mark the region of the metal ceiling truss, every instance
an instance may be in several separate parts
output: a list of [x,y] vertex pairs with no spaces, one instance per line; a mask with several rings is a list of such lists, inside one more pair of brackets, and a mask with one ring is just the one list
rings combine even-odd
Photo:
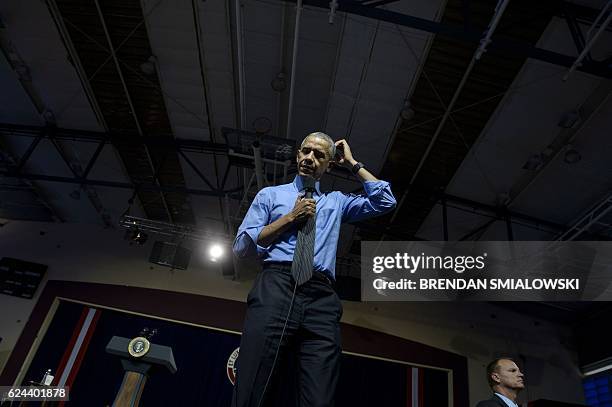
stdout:
[[[192,0],[192,8],[197,48],[198,48],[198,59],[203,90],[203,95],[207,116],[207,124],[209,132],[209,137],[211,142],[215,142],[216,138],[214,122],[214,114],[210,100],[210,88],[207,76],[206,61],[206,56],[202,39],[202,34],[199,7],[200,2],[197,0]],[[192,169],[202,178],[211,189],[219,189],[219,165],[216,154],[212,155],[215,174],[216,187],[213,187],[210,183],[185,154],[179,151],[181,155]],[[218,198],[219,208],[222,214],[228,210],[225,206],[221,197]]]
[[[33,139],[20,161],[12,166],[0,171],[0,176],[19,178],[17,179],[70,183],[77,185],[90,185],[133,190],[182,193],[189,195],[212,196],[223,197],[227,206],[230,198],[237,200],[243,199],[243,187],[226,190],[213,188],[214,186],[199,170],[195,172],[210,189],[187,188],[181,185],[158,185],[154,183],[130,183],[89,179],[88,176],[96,163],[102,150],[107,144],[112,146],[120,134],[60,129],[54,129],[52,137],[44,127],[27,126],[7,124],[0,124],[0,134],[5,135],[27,137]],[[24,173],[23,168],[41,140],[50,137],[59,140],[87,143],[96,143],[97,147],[81,176],[66,177],[43,174]],[[494,206],[455,196],[439,191],[428,191],[428,195],[435,196],[435,201],[443,206],[442,225],[445,232],[445,240],[449,240],[447,208],[460,209],[484,217],[496,220],[503,220],[510,224],[521,225],[553,233],[567,230],[566,226],[512,211],[506,208]],[[131,139],[134,144],[147,144],[174,151],[186,158],[186,153],[207,154],[230,154],[229,145],[206,141],[162,138]],[[365,232],[372,231],[386,234],[392,237],[418,239],[399,232],[400,227],[383,226],[362,222],[357,225]],[[277,163],[285,164],[286,160],[270,160],[263,158],[270,165]],[[187,159],[188,162],[196,168],[192,160]],[[283,179],[289,174],[283,171]],[[235,223],[236,219],[226,219]],[[244,155],[234,151],[232,154]]]
[[140,1],[136,0],[98,2],[97,0],[89,0],[76,3],[69,0],[46,0],[73,61],[78,61],[75,65],[98,117],[105,130],[123,137],[114,141],[123,165],[133,184],[157,184],[157,189],[138,189],[137,194],[147,216],[153,219],[193,224],[194,218],[190,205],[181,193],[164,193],[164,185],[185,184],[178,155],[169,154],[155,145],[130,142],[134,138],[146,138],[173,137],[157,72],[151,72],[146,78],[139,70],[140,65],[151,57],[152,53],[145,24],[145,18]]
[[128,215],[123,215],[119,221],[119,225],[125,229],[153,233],[157,235],[178,239],[180,243],[185,240],[198,241],[214,241],[227,244],[232,241],[232,236],[225,234],[214,233],[201,229],[185,225],[178,225],[170,223],[141,218]]
[[[585,46],[586,42],[578,21],[575,14],[570,6],[564,3],[563,8],[563,15],[566,21],[567,26],[569,30],[575,45],[578,53],[582,52]],[[585,59],[589,61],[593,60],[589,52]]]
[[[127,189],[173,193],[181,193],[214,196],[222,196],[226,193],[232,193],[236,191],[222,191],[214,186],[189,158],[185,153],[190,152],[212,154],[227,154],[227,145],[205,141],[180,139],[167,137],[145,138],[129,138],[126,142],[124,134],[118,133],[106,133],[55,128],[5,124],[0,124],[0,134],[33,138],[29,146],[15,167],[0,173],[2,175],[26,179],[74,183],[74,184],[107,186]],[[128,142],[132,147],[145,146],[152,147],[170,153],[175,152],[181,155],[211,190],[189,189],[177,185],[163,186],[156,182],[127,183],[102,180],[92,180],[87,178],[105,146],[109,144],[116,148],[118,144],[125,146]],[[66,177],[27,173],[22,170],[42,139],[50,139],[56,148],[59,140],[89,143],[97,143],[96,149],[81,174],[76,171],[60,149],[56,150],[72,173],[74,177]],[[152,178],[158,178],[159,168],[164,165],[161,159],[159,165]]]
[[[561,234],[568,230],[567,226],[510,210],[504,207],[498,207],[447,194],[440,194],[437,199],[436,203],[442,206],[441,226],[445,241],[455,241],[478,240],[490,226],[499,221],[504,222],[506,226],[507,241],[514,240],[513,226],[516,225],[547,233],[552,236]],[[359,245],[362,240],[376,240],[381,233],[392,239],[399,240],[424,240],[419,237],[405,231],[399,226],[383,225],[367,221],[356,223],[360,230],[361,239],[354,242],[351,252],[359,253]],[[478,225],[460,237],[450,236],[448,224],[448,208],[452,208],[487,219],[484,223]],[[609,235],[593,233],[584,228],[581,233],[587,233],[585,240],[612,240]],[[602,216],[611,212],[607,211],[596,218],[590,225],[601,224]],[[576,228],[570,229],[575,232]]]
[[[412,28],[457,40],[469,44],[478,45],[482,38],[482,32],[473,26],[468,27],[443,21],[438,22],[410,15],[400,13],[376,7],[378,1],[370,4],[347,0],[339,0],[337,10],[399,25]],[[574,64],[576,57],[540,48],[528,42],[504,37],[496,37],[489,45],[489,50],[505,54],[509,53],[515,56],[526,58],[532,58],[553,64],[570,68]],[[612,67],[602,61],[584,61],[578,70],[598,76],[612,79]],[[325,9],[329,8],[329,0],[303,0],[303,5],[317,7]],[[591,10],[585,7],[574,7],[574,10]],[[585,14],[593,14],[583,11],[579,14],[583,19]],[[288,2],[294,3],[298,0],[282,0]]]
[[[108,48],[115,66],[130,109],[129,112],[133,117],[139,136],[143,138],[145,134],[140,124],[139,118],[136,114],[136,110],[133,103],[132,98],[124,77],[121,66],[117,57],[113,42],[108,30],[103,12],[100,7],[98,0],[94,0],[98,15],[103,28]],[[159,178],[159,171],[162,167],[167,157],[165,154],[161,162],[156,166],[153,161],[148,147],[145,147],[144,152],[150,165],[154,170],[153,181],[154,179],[155,184],[160,185]],[[168,220],[172,220],[173,218],[169,208],[168,203],[164,194],[161,194],[161,200],[167,214]]]
[[[468,12],[462,0],[448,0],[439,24],[457,27],[464,27],[466,11],[470,17],[470,27],[480,29],[481,41],[471,43],[445,35],[436,35],[433,39],[410,99],[410,105],[415,113],[411,120],[403,120],[390,148],[391,152],[384,165],[381,176],[393,184],[399,197],[398,207],[393,214],[374,220],[382,225],[391,223],[401,225],[407,236],[414,236],[437,202],[435,191],[445,189],[500,102],[501,98],[508,90],[517,74],[525,62],[525,58],[491,52],[500,36],[513,38],[520,35],[524,40],[536,43],[554,15],[555,2],[551,1],[538,2],[537,7],[527,1],[511,1],[502,16],[500,8],[494,11],[495,3],[480,0],[470,1]],[[513,238],[512,226],[514,219],[506,220],[509,239]],[[484,179],[488,181],[488,175],[481,169]],[[487,185],[497,194],[492,184],[487,181]],[[491,29],[499,25],[493,36]],[[481,63],[475,62],[482,55]],[[529,16],[529,22],[525,22],[525,16]],[[374,240],[380,236],[370,236]],[[499,2],[500,7],[507,3]]]

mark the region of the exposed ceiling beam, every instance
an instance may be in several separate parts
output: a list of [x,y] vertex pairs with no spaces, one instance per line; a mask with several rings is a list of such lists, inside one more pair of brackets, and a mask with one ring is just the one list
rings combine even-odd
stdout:
[[[340,1],[338,11],[359,15],[403,26],[452,38],[472,44],[479,44],[483,34],[479,30],[467,29],[462,25],[438,22],[392,11],[365,5],[355,1]],[[540,48],[521,41],[504,38],[495,38],[489,45],[490,50],[505,53],[511,53],[518,56],[527,57],[557,65],[570,68],[575,61],[576,57]],[[583,63],[577,70],[601,77],[612,78],[612,67],[600,61],[583,61]],[[303,0],[304,5],[329,9],[329,0]],[[281,0],[293,3],[297,0]]]
[[244,129],[246,125],[245,85],[244,65],[243,32],[242,13],[240,0],[235,0],[234,5],[234,18],[236,35],[234,45],[235,43],[236,66],[238,75],[237,79],[238,85],[238,109],[237,128]]
[[[55,128],[53,138],[60,140],[90,142],[98,143],[102,142],[111,144],[119,141],[123,144],[142,145],[150,146],[171,147],[185,151],[206,153],[224,153],[228,150],[226,144],[217,143],[201,140],[186,139],[165,137],[137,138],[128,138],[123,134],[119,132],[99,132],[59,128]],[[0,123],[0,134],[31,137],[49,138],[49,134],[45,131],[45,127]]]
[[[106,40],[108,44],[108,50],[111,55],[121,82],[133,119],[140,137],[144,137],[145,135],[143,131],[138,117],[129,91],[123,74],[121,66],[117,57],[113,43],[107,27],[104,15],[100,7],[98,0],[94,0],[99,19],[100,19]],[[156,168],[153,162],[149,149],[145,147],[145,154],[151,167],[155,173],[154,182],[159,185],[159,179],[158,175],[161,165]],[[173,221],[173,217],[166,199],[165,195],[161,194],[161,201],[165,209],[169,221]]]
[[297,58],[299,47],[299,38],[302,7],[302,0],[297,0],[296,7],[296,11],[294,29],[294,34],[292,56],[291,69],[289,93],[286,133],[285,134],[285,138],[289,138],[291,131],[293,112],[293,108],[295,92],[295,79],[297,68]]
[[[390,222],[394,221],[400,212],[400,210],[411,190],[432,149],[445,126],[447,121],[451,116],[452,111],[475,65],[491,42],[491,38],[497,27],[510,0],[502,0],[495,9],[487,30],[478,47],[475,51],[449,103],[446,107],[443,116],[438,125],[429,143],[409,181],[408,186],[400,200],[391,218]],[[384,236],[380,240],[384,240]]]
[[41,174],[23,173],[18,173],[8,170],[0,170],[0,176],[11,177],[21,179],[65,183],[80,185],[110,187],[123,189],[151,191],[163,193],[180,193],[204,196],[224,196],[229,193],[234,191],[218,191],[206,190],[166,185],[161,186],[155,183],[142,183],[138,184],[101,180],[95,180],[72,177],[65,177]]
[[[104,62],[100,65],[95,73],[88,77],[78,53],[72,41],[55,0],[47,0],[46,3],[48,8],[65,48],[68,53],[68,57],[75,70],[83,89],[85,95],[99,124],[104,130],[108,130],[109,128],[95,96],[95,94],[91,86],[91,82],[106,64],[110,62],[111,56],[109,55]],[[130,37],[131,34],[126,37],[126,39]]]
[[[203,95],[207,116],[207,123],[209,130],[209,135],[210,141],[214,143],[216,139],[213,108],[210,100],[211,96],[208,78],[207,76],[206,57],[202,40],[202,34],[199,7],[200,2],[197,0],[192,0],[192,7],[194,22],[194,26],[196,37],[196,42],[198,50],[198,59],[203,90]],[[195,166],[188,158],[182,151],[181,155],[200,177],[213,189],[220,189],[219,165],[216,154],[213,153],[213,161],[215,176],[216,188],[212,187],[206,178]],[[223,218],[224,211],[227,211],[220,196],[218,201],[220,212]]]
[[[226,196],[226,194],[232,194],[238,190],[223,191],[219,189],[206,190],[179,186],[161,186],[150,183],[128,183],[103,180],[91,180],[84,177],[63,177],[40,174],[33,174],[17,171],[17,162],[12,169],[0,171],[0,176],[14,177],[22,179],[120,188],[124,189],[153,191],[165,193],[174,192],[205,196]],[[510,217],[513,223],[522,224],[520,221],[533,225],[545,227],[557,231],[566,231],[566,226],[534,217],[521,213],[445,193],[440,191],[432,191],[437,200],[446,202],[455,208],[463,209],[476,214],[493,217],[502,220]],[[220,153],[227,152],[227,145],[198,140],[153,138],[149,139],[133,139],[134,143],[144,143],[176,150],[180,152],[209,153],[213,152]],[[70,140],[78,142],[97,142],[98,146],[113,142],[117,135],[106,133],[60,129],[56,129],[54,137],[58,139]],[[34,138],[38,133],[41,138],[50,137],[41,130],[44,128],[33,126],[10,125],[0,123],[0,134],[6,134]],[[88,174],[95,161],[95,153],[83,174]],[[360,225],[367,229],[372,226]],[[389,231],[388,234],[394,235],[394,231]],[[209,188],[213,185],[208,183]]]

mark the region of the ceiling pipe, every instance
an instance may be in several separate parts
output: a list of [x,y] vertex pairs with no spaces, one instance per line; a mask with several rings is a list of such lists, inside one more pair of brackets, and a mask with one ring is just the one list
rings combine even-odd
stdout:
[[[283,113],[283,100],[286,94],[285,92],[287,84],[286,81],[286,71],[285,67],[286,53],[286,46],[285,35],[287,28],[287,16],[289,11],[287,3],[281,3],[281,14],[280,35],[279,58],[279,71],[275,79],[271,83],[273,90],[277,93],[276,106],[276,116],[275,118],[276,126],[273,131],[275,136],[280,136],[282,127],[283,129],[285,116]],[[280,84],[276,89],[274,86],[275,80]]]
[[290,87],[288,106],[287,125],[286,131],[285,138],[289,138],[291,131],[294,98],[296,67],[297,63],[298,43],[299,38],[300,24],[302,8],[302,0],[297,0],[296,11],[294,34],[293,49],[291,70]]
[[[362,92],[363,85],[366,81],[368,72],[372,59],[376,41],[380,26],[380,21],[378,21],[373,34],[370,40],[368,56],[362,67],[359,82],[357,85],[357,93],[355,96],[349,117],[348,123],[344,137],[347,141],[350,138],[356,119]],[[335,187],[336,179],[334,179],[332,183],[332,189]],[[330,103],[331,101],[331,95],[330,97]]]
[[260,191],[264,186],[264,171],[261,153],[261,148],[259,141],[252,142],[252,144],[255,172],[257,183],[257,187]]
[[[604,32],[612,20],[612,11],[600,26],[598,30],[590,37],[587,43],[584,47],[582,51],[577,58],[563,78],[563,81],[567,81],[569,77],[576,69],[582,65],[582,61],[588,54],[601,34],[603,32]],[[612,1],[610,1],[604,8],[601,14],[597,18],[596,22],[604,12],[605,13],[609,6]],[[587,35],[590,35],[591,31],[595,26],[595,22],[590,29]]]
[[588,31],[585,38],[589,39],[591,38],[591,34],[592,30],[596,27],[600,20],[605,14],[612,4],[612,0],[609,0],[605,6],[602,9],[599,14],[593,22],[592,25]]
[[78,53],[75,48],[57,5],[54,0],[49,0],[47,3],[48,8],[62,40],[81,83],[85,94],[100,125],[107,132],[109,129],[101,109],[98,104],[93,90],[91,86],[91,81],[98,72],[99,72],[100,68],[88,78],[87,74],[83,67]]
[[335,84],[338,72],[339,63],[342,49],[345,28],[347,23],[347,18],[342,17],[342,24],[340,29],[338,32],[336,53],[334,61],[333,71],[330,85],[329,96],[328,96],[322,128],[324,132],[327,132],[327,125],[332,104],[333,97],[335,89]]
[[336,11],[338,7],[338,0],[334,0],[330,1],[330,11],[328,17],[328,23],[330,24],[334,24],[335,14],[336,16]]
[[246,121],[245,113],[244,78],[243,51],[243,44],[242,17],[240,0],[235,0],[235,14],[236,36],[236,52],[237,58],[238,74],[239,116],[239,122],[237,127],[244,130]]
[[[408,187],[402,196],[393,214],[389,223],[394,222],[409,192],[421,170],[433,147],[452,112],[455,104],[459,97],[476,63],[481,57],[486,50],[487,45],[491,42],[491,38],[510,0],[500,0],[496,8],[488,29],[479,46],[475,52],[455,92],[443,115],[441,120],[434,134],[409,182]],[[383,240],[385,235],[380,239]]]
[[[210,100],[211,97],[209,83],[207,76],[206,61],[203,43],[201,36],[202,34],[201,28],[200,13],[197,0],[192,0],[192,10],[193,10],[196,40],[198,51],[198,59],[200,67],[200,73],[204,92],[203,93],[207,116],[207,123],[209,130],[209,135],[210,141],[214,143],[216,140],[215,132],[214,117]],[[220,189],[219,180],[220,180],[218,162],[216,154],[212,155],[216,181],[216,189]],[[221,213],[227,212],[221,197],[219,197],[218,202]]]
[[[120,64],[118,59],[109,33],[105,21],[102,11],[99,4],[98,0],[94,0],[96,7],[105,35],[109,48],[108,52],[110,52],[120,79],[127,100],[140,137],[144,138],[144,134],[140,124],[126,83],[122,71]],[[165,195],[160,193],[162,202],[166,212],[169,221],[173,220]],[[156,168],[152,160],[149,149],[145,145],[145,153],[151,169],[155,173],[157,173]],[[154,176],[154,181],[156,185],[160,186],[159,180],[157,176]]]

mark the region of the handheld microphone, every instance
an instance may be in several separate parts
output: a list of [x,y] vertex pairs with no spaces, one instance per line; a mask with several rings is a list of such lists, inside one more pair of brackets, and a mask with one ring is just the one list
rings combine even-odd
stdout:
[[303,186],[305,193],[305,198],[310,199],[312,199],[313,193],[315,189],[315,182],[316,182],[313,178],[309,177],[304,177],[302,178],[303,182]]

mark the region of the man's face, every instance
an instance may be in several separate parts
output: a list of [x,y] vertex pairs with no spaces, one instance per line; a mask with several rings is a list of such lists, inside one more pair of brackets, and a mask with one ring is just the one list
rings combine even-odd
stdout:
[[524,375],[513,361],[505,359],[502,359],[498,362],[496,371],[492,373],[492,376],[499,386],[514,390],[520,390],[524,388]]
[[306,141],[298,152],[296,160],[297,160],[298,171],[299,175],[312,177],[318,180],[324,174],[328,167],[331,159],[329,156],[329,146],[326,140],[316,137],[308,137]]

